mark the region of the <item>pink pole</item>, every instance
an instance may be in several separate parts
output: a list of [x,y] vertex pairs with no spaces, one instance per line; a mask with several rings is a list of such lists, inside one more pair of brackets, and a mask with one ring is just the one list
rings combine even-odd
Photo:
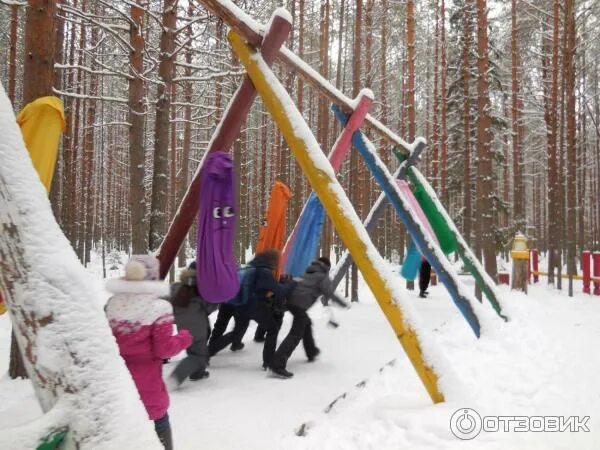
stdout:
[[[328,156],[328,158],[335,172],[337,172],[351,149],[351,143],[353,134],[362,126],[369,109],[373,101],[372,94],[369,90],[362,90],[359,94],[355,110],[354,110]],[[280,263],[280,270],[284,268],[293,242],[296,236],[297,227],[303,212],[301,212],[296,223],[285,244]]]
[[534,283],[535,283],[539,282],[539,274],[538,276],[539,268],[539,253],[537,249],[532,249],[531,252],[532,269],[533,273],[533,279]]
[[373,101],[372,94],[369,90],[364,90],[359,93],[357,105],[354,111],[351,115],[338,139],[335,143],[332,150],[329,155],[329,159],[335,172],[338,171],[351,148],[352,136],[362,125]]
[[594,295],[600,296],[600,252],[597,252],[593,254],[593,259],[594,269],[593,271],[595,280],[594,283],[594,292],[593,290]]
[[583,292],[589,294],[591,293],[590,285],[591,283],[591,255],[589,251],[582,251],[582,265],[583,287]]

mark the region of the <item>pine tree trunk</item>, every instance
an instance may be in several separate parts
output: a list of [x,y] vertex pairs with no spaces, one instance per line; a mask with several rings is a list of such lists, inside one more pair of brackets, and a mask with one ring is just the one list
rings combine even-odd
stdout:
[[[303,173],[295,159],[293,164],[294,170],[294,183],[293,212],[294,219],[299,217],[303,202]],[[299,0],[298,7],[298,47],[297,52],[299,57],[303,58],[304,48],[304,43],[305,27],[304,23],[305,19],[305,0]],[[302,114],[304,110],[304,81],[302,77],[297,77],[297,103],[298,109]]]
[[[593,172],[591,188],[592,192],[590,196],[597,199],[600,198],[600,133],[598,125],[596,121],[597,132],[595,141],[595,171]],[[594,245],[593,249],[600,251],[600,202],[595,201],[592,208],[593,224],[592,228],[593,232],[592,234]],[[600,120],[600,66],[597,58],[594,64],[594,110],[597,121]]]
[[[578,188],[578,197],[582,199],[581,204],[577,205],[577,225],[578,229],[577,236],[577,248],[578,252],[585,250],[588,242],[587,235],[591,227],[585,227],[586,219],[586,211],[590,211],[590,207],[587,196],[587,170],[588,172],[587,159],[588,148],[587,141],[587,119],[586,106],[580,101],[579,108],[579,122],[578,126],[580,139],[579,148],[579,152],[576,171],[580,174]],[[583,89],[587,89],[588,85],[586,62],[587,49],[583,48],[580,54],[581,82]],[[581,36],[584,42],[588,37],[587,30],[587,22],[584,17]]]
[[25,36],[25,55],[23,92],[23,103],[26,104],[40,97],[53,95],[54,75],[55,35],[54,31],[56,2],[52,0],[29,0],[26,11]]
[[[415,5],[414,0],[407,0],[407,23],[406,27],[407,37],[407,61],[408,83],[406,92],[407,96],[406,102],[408,115],[408,142],[414,142],[416,135],[416,115],[415,92],[415,69],[416,47]],[[407,280],[406,285],[407,289],[414,290],[414,281]],[[406,246],[410,245],[410,240],[407,238]]]
[[[83,251],[79,256],[82,264],[87,265],[90,260],[90,255],[92,243],[94,198],[96,194],[93,189],[94,157],[94,138],[96,130],[94,126],[95,122],[97,106],[96,100],[89,98],[86,102],[86,128],[84,133],[83,148],[82,185],[82,214],[81,219],[83,223],[81,228],[82,232],[81,241]],[[98,93],[98,76],[91,75],[89,90],[91,97],[97,97]],[[97,27],[92,31],[92,43],[97,39]],[[102,132],[101,127],[98,132]]]
[[[362,0],[356,0],[356,9],[354,35],[353,58],[353,82],[352,84],[353,96],[356,97],[361,89],[361,77],[362,57],[361,52],[362,42],[362,11],[363,7]],[[351,195],[350,197],[360,216],[361,201],[360,182],[360,162],[357,152],[352,152],[350,162],[351,171],[350,176]],[[350,297],[352,302],[358,302],[358,273],[357,266],[353,263],[351,269],[351,282],[350,287],[351,293]]]
[[[576,191],[577,182],[576,163],[577,156],[576,113],[576,81],[575,66],[576,34],[575,4],[574,0],[565,0],[565,28],[566,38],[564,54],[564,72],[566,96],[566,115],[567,135],[566,139],[567,149],[566,161],[567,169],[567,202],[566,219],[567,270],[569,275],[576,275],[576,242],[577,230],[576,226],[577,214]],[[573,296],[572,279],[569,279],[569,295]]]
[[[372,21],[373,0],[367,0],[364,10],[364,25],[361,31],[364,35],[365,48],[364,61],[364,85],[362,82],[359,88],[373,88],[372,60],[373,36],[372,37],[373,30]],[[359,164],[359,177],[360,195],[358,207],[359,217],[364,218],[369,210],[369,205],[371,202],[371,176],[369,176],[369,171],[365,163]],[[372,239],[375,239],[376,230],[373,231]]]
[[[329,44],[330,22],[330,4],[329,0],[321,1],[320,14],[321,19],[319,40],[320,58],[320,73],[325,79],[329,79]],[[324,96],[319,96],[319,103],[318,126],[319,136],[318,140],[324,153],[329,153],[331,146],[329,136],[329,103]],[[332,234],[332,228],[330,220],[326,217],[323,226],[323,231],[321,243],[321,255],[330,257]]]
[[[388,0],[383,0],[381,9],[385,13],[381,19],[381,51],[380,68],[381,84],[380,88],[381,94],[381,119],[382,123],[388,123],[388,81],[387,66],[388,62],[387,58],[388,48],[387,42],[388,26]],[[391,256],[388,251],[391,246],[391,242],[389,218],[389,214],[385,213],[381,216],[379,230],[380,228],[378,247],[387,260]],[[390,152],[385,151],[381,154],[384,164],[391,169],[391,156]],[[387,145],[382,138],[380,144],[383,149]]]
[[416,47],[415,5],[414,0],[407,0],[407,60],[408,82],[407,90],[408,128],[408,141],[413,142],[416,136],[416,124],[415,101],[415,69]]
[[[177,138],[177,129],[176,112],[175,108],[171,108],[170,117],[170,136],[169,153],[170,157],[169,166],[169,187],[168,216],[169,223],[171,221],[175,213],[177,206],[177,183],[178,163]],[[177,101],[176,94],[175,83],[171,83],[171,88],[170,96],[171,105]]]
[[[560,196],[557,163],[557,140],[558,122],[557,118],[558,92],[559,50],[559,0],[554,0],[553,14],[553,26],[551,84],[551,91],[549,111],[549,127],[548,132],[549,136],[548,169],[548,195],[549,199],[548,209],[553,212],[548,214],[548,220],[549,228],[548,235],[549,252],[548,267],[548,283],[554,284],[554,272],[560,263],[560,247],[559,224]],[[560,277],[557,282],[560,283]]]
[[441,0],[441,4],[440,13],[441,17],[440,21],[441,35],[441,65],[440,69],[441,73],[441,84],[440,88],[441,104],[441,134],[440,138],[441,190],[441,199],[445,206],[449,208],[448,187],[448,171],[447,142],[448,138],[447,119],[447,90],[446,86],[447,70],[447,55],[446,42],[445,19],[445,0]]
[[345,0],[340,0],[339,13],[338,44],[337,53],[336,86],[339,90],[340,88],[343,92],[342,79],[342,57],[343,49],[342,44],[344,39],[345,25],[344,18],[345,20]]
[[[74,200],[74,204],[71,210],[71,221],[73,228],[73,232],[71,241],[81,262],[83,262],[84,236],[85,222],[85,201],[82,196],[85,175],[83,166],[86,124],[86,100],[84,97],[88,74],[83,70],[85,53],[84,51],[79,51],[78,58],[77,93],[82,96],[77,103],[76,107],[75,132],[75,136],[74,143],[75,149],[70,182],[73,187],[72,197]],[[80,27],[79,42],[78,49],[85,49],[88,27],[83,25]],[[87,6],[87,1],[83,0],[81,6],[82,10],[86,10]]]
[[523,229],[525,225],[524,203],[524,195],[522,175],[522,146],[523,132],[521,120],[522,101],[520,97],[520,84],[521,74],[519,44],[519,31],[517,23],[517,0],[511,0],[512,4],[511,25],[512,23],[511,42],[512,82],[512,147],[513,169],[513,219],[518,229]]
[[478,165],[477,169],[478,183],[478,196],[477,209],[480,216],[477,227],[484,259],[485,269],[491,277],[495,280],[497,270],[495,244],[495,238],[493,218],[493,174],[491,148],[492,139],[491,130],[490,104],[488,75],[489,67],[487,21],[487,9],[486,0],[477,0],[478,73],[477,81],[478,107],[478,118],[477,122],[478,134],[477,144]]
[[559,166],[557,179],[560,205],[558,217],[558,233],[560,241],[559,253],[560,257],[558,267],[557,288],[562,290],[562,278],[563,262],[567,257],[566,214],[567,201],[566,194],[566,183],[565,179],[566,171],[566,121],[565,117],[566,107],[566,90],[564,49],[566,48],[567,30],[563,20],[562,50],[559,65],[560,77],[561,77],[559,85],[560,93],[560,98],[559,102],[560,108],[560,116],[558,121],[559,131],[559,138],[557,148],[557,158]]
[[[504,160],[502,164],[502,187],[503,201],[506,205],[510,205],[510,193],[509,166],[511,146],[509,141],[509,137],[507,133],[503,133],[502,138],[502,142],[503,156]],[[500,212],[499,219],[499,227],[508,229],[511,226],[510,211],[508,207],[506,211]],[[502,98],[502,109],[505,117],[509,117],[508,104],[508,95],[504,95]],[[500,186],[498,186],[496,190],[500,191]],[[513,203],[516,201],[513,194]]]
[[156,113],[154,133],[154,155],[149,233],[149,249],[153,251],[158,249],[163,240],[167,225],[166,214],[168,203],[168,156],[170,125],[170,98],[171,86],[174,74],[175,31],[177,23],[177,0],[163,0],[162,31],[160,41],[160,60],[158,72],[160,80],[157,89]]
[[[61,200],[63,195],[64,177],[63,178],[64,155],[64,151],[59,151],[57,158],[49,196],[54,215],[58,223],[62,228],[62,204]],[[66,30],[64,17],[58,15],[55,21],[55,63],[64,63],[64,57],[66,52],[65,39]],[[63,71],[55,68],[54,79],[54,87],[59,90],[63,90]],[[65,0],[59,0],[59,4],[64,4]],[[64,136],[63,138],[63,150],[64,148]],[[65,104],[65,98],[62,103]]]
[[[186,81],[184,85],[184,123],[182,147],[181,160],[181,168],[178,180],[178,194],[176,204],[179,204],[185,193],[189,184],[189,164],[191,144],[192,128],[192,113],[193,87],[191,81]],[[186,68],[184,72],[186,77],[191,77],[192,73],[191,65],[192,63],[192,48],[188,47],[185,53]],[[178,267],[184,267],[186,264],[186,240],[184,240],[178,252]],[[187,16],[191,19],[194,14],[194,7],[191,1],[188,5]],[[187,39],[191,41],[193,34],[191,25],[187,30]],[[235,165],[238,171],[239,166]]]
[[145,174],[145,144],[144,140],[145,118],[146,112],[144,108],[145,83],[141,75],[144,70],[144,51],[145,43],[143,31],[144,11],[142,7],[143,0],[136,0],[136,3],[130,5],[130,44],[133,49],[129,56],[130,75],[128,91],[128,100],[129,112],[128,116],[129,126],[129,205],[131,217],[131,240],[132,250],[134,254],[146,253],[148,249],[148,242],[144,178]]
[[[61,222],[63,231],[73,245],[75,242],[75,224],[74,226],[76,198],[75,200],[76,181],[77,141],[79,117],[78,110],[79,100],[67,98],[65,104],[66,126],[64,131],[62,165],[64,188],[62,194]],[[76,32],[76,26],[71,26],[70,34],[67,40],[68,55],[68,63],[71,67],[75,65]],[[80,85],[76,80],[76,71],[73,70],[68,72],[64,82],[65,87],[69,86]],[[72,6],[77,7],[78,1],[74,0]]]
[[471,232],[472,228],[471,221],[472,214],[471,197],[472,188],[471,187],[471,119],[470,82],[471,74],[470,69],[471,23],[472,5],[471,0],[465,0],[465,5],[463,14],[464,40],[463,52],[462,56],[463,60],[462,74],[463,80],[463,128],[464,138],[463,163],[464,167],[463,172],[464,206],[464,221],[463,230],[465,238],[469,244],[471,241]]
[[[433,99],[433,106],[432,117],[433,123],[432,127],[431,150],[431,173],[429,174],[432,180],[432,186],[437,193],[439,191],[440,183],[439,139],[440,128],[439,117],[439,75],[440,71],[439,66],[439,30],[440,26],[438,0],[435,0],[435,26],[434,43],[435,47],[434,52],[434,76]],[[414,23],[413,25],[413,34],[414,32]],[[413,104],[414,102],[414,93],[413,95]],[[413,64],[413,72],[414,70],[414,61]],[[407,39],[407,43],[411,42]],[[409,65],[410,63],[410,55],[409,57]]]

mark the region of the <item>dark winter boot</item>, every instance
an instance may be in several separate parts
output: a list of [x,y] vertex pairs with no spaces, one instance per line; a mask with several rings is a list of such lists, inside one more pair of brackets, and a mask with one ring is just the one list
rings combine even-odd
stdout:
[[265,339],[266,331],[259,325],[258,325],[255,332],[254,339],[253,337],[254,342],[261,343],[265,341]]
[[321,352],[320,353],[320,349],[316,348],[314,352],[307,356],[308,362],[313,362],[317,359]]
[[201,370],[196,372],[195,372],[190,375],[189,378],[191,381],[195,381],[205,379],[209,377],[210,375],[209,371],[205,370]]
[[158,432],[157,433],[160,441],[165,449],[166,450],[173,450],[173,447],[172,432],[170,427],[166,429]]
[[419,294],[419,297],[422,298],[427,298],[427,293],[423,291],[422,290]]
[[284,368],[271,368],[271,372],[272,372],[274,376],[284,379],[288,379],[294,376],[294,374],[288,371]]
[[232,343],[230,347],[230,350],[235,352],[238,351],[242,350],[244,347],[245,346],[244,343]]

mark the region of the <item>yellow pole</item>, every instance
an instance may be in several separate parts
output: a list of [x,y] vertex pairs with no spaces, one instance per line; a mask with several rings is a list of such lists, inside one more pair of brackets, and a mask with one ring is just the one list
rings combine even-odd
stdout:
[[290,97],[257,53],[250,49],[235,32],[230,31],[228,36],[232,46],[245,68],[262,100],[280,129],[287,143],[331,219],[340,237],[343,241],[373,293],[434,403],[445,401],[438,385],[438,377],[431,366],[425,362],[417,335],[405,318],[399,306],[401,300],[388,284],[378,269],[385,263],[368,237],[368,235],[341,186],[335,177],[333,170],[312,135],[302,136],[293,125],[288,113],[296,111],[295,123],[303,120]]

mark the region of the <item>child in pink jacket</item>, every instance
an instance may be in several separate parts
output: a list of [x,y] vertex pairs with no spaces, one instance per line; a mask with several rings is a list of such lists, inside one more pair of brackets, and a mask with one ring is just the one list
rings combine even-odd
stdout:
[[169,398],[162,376],[163,359],[170,358],[186,348],[192,343],[192,335],[186,330],[180,330],[177,335],[172,334],[174,321],[171,303],[159,297],[169,295],[169,286],[159,280],[159,261],[151,255],[134,255],[126,265],[124,278],[109,280],[106,286],[107,290],[113,294],[106,305],[106,313],[121,354],[131,374],[150,419],[154,421],[156,431],[165,448],[169,450],[173,448],[171,431],[168,414]]

